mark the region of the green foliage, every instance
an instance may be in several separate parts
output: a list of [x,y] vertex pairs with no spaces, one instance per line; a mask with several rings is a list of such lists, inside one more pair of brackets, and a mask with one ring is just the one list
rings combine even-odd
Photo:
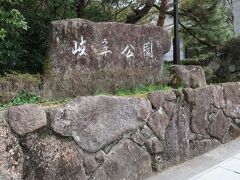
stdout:
[[[47,1],[37,0],[12,0],[14,1],[6,0],[0,0],[0,38],[4,38],[4,41],[0,41],[0,75],[12,71],[24,73],[26,72],[31,73],[43,73],[46,54],[50,21],[69,18],[77,18],[76,7],[77,0],[64,1],[60,0],[51,0]],[[88,5],[83,10],[83,18],[85,18],[94,21],[107,21],[116,20],[117,17],[113,16],[113,11],[117,9],[116,1],[103,2],[99,1],[89,1]],[[27,28],[26,24],[28,24],[28,30]]]
[[17,9],[13,8],[21,3],[21,0],[0,0],[0,41],[2,41],[6,38],[7,34],[12,34],[13,32],[16,36],[17,35],[17,31],[18,29],[22,29],[27,30],[27,24],[25,21],[25,19],[20,12]]
[[239,51],[240,47],[240,36],[238,37],[232,38],[231,40],[227,41],[225,45],[219,50],[220,67],[215,73],[215,77],[214,81],[217,82],[237,81],[240,81],[240,55]]
[[0,77],[0,102],[5,102],[5,103],[10,101],[18,96],[20,92],[25,91],[26,91],[32,94],[38,94],[39,90],[40,80],[40,76],[38,75],[24,74],[20,74],[13,72],[10,74],[5,74],[4,76]]
[[213,80],[215,77],[213,69],[212,70],[209,66],[205,66],[207,67],[204,67],[204,70],[206,78],[207,84],[209,84],[213,82]]
[[171,90],[171,87],[167,86],[159,85],[153,85],[145,86],[147,85],[142,85],[140,86],[135,88],[129,89],[125,88],[121,88],[117,90],[115,95],[120,96],[145,96],[149,93],[155,91],[166,91]]
[[5,0],[1,0],[0,3],[0,25],[1,23],[0,32],[0,40],[4,40],[7,34],[10,33],[16,33],[16,30],[19,29],[27,29],[27,25],[24,18],[21,14],[17,9],[14,9],[14,5],[18,5],[21,1],[15,0],[16,1]]
[[231,58],[231,60],[238,61],[239,61],[240,57],[239,48],[240,50],[240,36],[233,38],[226,42],[224,45],[220,50],[220,58],[222,59]]
[[0,103],[0,111],[10,107],[13,106],[28,104],[39,104],[43,106],[52,106],[65,104],[71,100],[70,98],[67,98],[55,100],[46,100],[39,98],[41,97],[35,94],[36,93],[31,93],[27,91],[23,90],[13,99],[10,102],[6,103]]
[[36,95],[30,93],[26,91],[22,91],[21,93],[20,91],[20,94],[10,102],[13,105],[19,105],[32,103],[36,103],[38,102],[40,97]]
[[23,64],[18,63],[18,54],[22,52],[21,46],[22,42],[18,40],[21,36],[21,32],[26,31],[28,28],[27,23],[25,19],[21,13],[16,8],[21,5],[22,1],[20,0],[1,0],[0,3],[0,68],[0,74],[2,74],[8,70],[13,69],[11,70],[15,69],[12,67],[24,66],[24,62]]
[[[47,47],[47,39],[49,31],[49,21],[77,17],[76,6],[80,0],[70,0],[66,1],[60,0],[50,0],[46,1],[40,0],[0,0],[0,74],[12,71],[34,73],[43,73]],[[221,0],[204,0],[200,1],[192,0],[181,0],[181,21],[184,26],[192,32],[196,36],[189,35],[189,32],[182,28],[181,30],[186,46],[191,48],[190,57],[205,57],[216,52],[217,46],[222,45],[227,40],[233,36],[233,28],[229,19],[230,13],[228,9],[223,5]],[[144,6],[147,1],[137,0],[132,1],[126,0],[119,1],[117,0],[101,0],[93,1],[86,1],[81,10],[82,18],[88,19],[94,21],[125,21],[128,15],[132,13],[132,9],[138,9]],[[155,15],[159,13],[158,9],[153,8],[148,15],[139,22],[146,22],[150,15]],[[156,1],[156,4],[159,5],[160,1]]]
[[84,11],[84,18],[87,19],[88,19],[95,22],[101,22],[108,21],[112,19],[111,14],[109,12],[103,11],[101,9],[100,10],[98,6],[89,6],[91,7],[87,7]]
[[[60,105],[65,104],[71,100],[70,98],[67,98],[55,100],[48,100],[42,99],[35,93],[30,92],[25,90],[23,90],[18,93],[13,99],[6,103],[0,103],[0,111],[9,107],[14,106],[26,104],[31,104],[35,103],[36,104],[40,104],[43,106],[49,106]],[[148,93],[155,91],[168,91],[172,89],[172,88],[168,86],[157,85],[153,85],[147,86],[143,85],[136,88],[129,89],[125,88],[122,88],[118,89],[114,95],[119,96],[131,96],[146,97]],[[98,92],[97,95],[103,95],[112,96],[113,94],[101,92]]]
[[2,110],[8,107],[13,106],[27,104],[38,103],[40,98],[40,97],[34,94],[32,94],[27,91],[21,91],[16,97],[9,102],[4,104],[2,103],[0,103],[0,110]]
[[181,17],[181,22],[185,28],[181,27],[182,36],[185,44],[189,51],[188,54],[190,59],[195,57],[200,58],[205,58],[216,53],[216,49],[220,46],[224,44],[224,42],[232,38],[234,34],[232,22],[229,20],[231,15],[230,10],[221,0],[203,0],[199,1],[193,0],[182,0],[181,3],[180,13]]

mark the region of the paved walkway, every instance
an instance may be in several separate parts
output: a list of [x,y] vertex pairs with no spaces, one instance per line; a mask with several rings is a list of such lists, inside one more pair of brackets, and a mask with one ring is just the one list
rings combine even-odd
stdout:
[[224,145],[223,145],[212,151],[196,158],[174,167],[170,168],[164,172],[160,174],[153,177],[146,179],[149,180],[240,180],[240,138],[239,138],[229,143]]

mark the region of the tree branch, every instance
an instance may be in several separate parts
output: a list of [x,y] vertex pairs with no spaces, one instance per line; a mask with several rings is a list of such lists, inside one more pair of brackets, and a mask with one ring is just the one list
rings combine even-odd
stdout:
[[128,16],[126,22],[124,23],[134,24],[144,17],[151,9],[154,6],[155,0],[147,0],[144,7],[141,9],[132,9],[134,13],[132,16]]
[[199,42],[202,44],[206,45],[211,48],[215,48],[214,49],[217,47],[207,42],[202,40],[199,38],[198,38],[196,34],[186,27],[179,21],[179,25],[186,31],[194,38]]

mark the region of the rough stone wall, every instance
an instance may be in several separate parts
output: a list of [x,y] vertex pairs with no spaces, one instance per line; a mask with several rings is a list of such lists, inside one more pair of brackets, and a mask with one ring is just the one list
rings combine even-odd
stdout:
[[130,88],[145,84],[151,84],[160,82],[162,77],[163,61],[163,54],[169,51],[171,42],[169,34],[162,28],[154,26],[143,26],[112,22],[104,23],[96,23],[81,19],[70,19],[68,20],[56,21],[52,22],[51,34],[49,40],[48,58],[46,63],[48,67],[45,72],[43,96],[47,98],[83,95],[91,95],[97,92],[114,92],[119,88]]
[[162,171],[171,166],[185,161],[208,151],[239,136],[240,132],[240,83],[228,83],[193,89],[174,90],[167,92],[154,92],[149,94],[147,98],[128,97],[92,96],[75,99],[63,106],[52,108],[42,108],[36,105],[27,105],[9,108],[8,112],[1,112],[0,119],[0,143],[0,179],[57,179],[104,180],[108,179],[115,180],[123,179],[132,180],[144,179],[157,171]]

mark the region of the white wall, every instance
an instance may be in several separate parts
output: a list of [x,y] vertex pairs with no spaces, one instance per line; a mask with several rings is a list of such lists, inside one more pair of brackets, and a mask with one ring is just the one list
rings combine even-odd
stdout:
[[240,0],[233,0],[233,5],[234,21],[234,28],[236,35],[240,35]]
[[[172,33],[171,33],[173,30],[173,18],[169,16],[167,16],[166,19],[165,23],[165,27],[164,27],[172,36]],[[166,54],[164,56],[164,60],[167,61],[173,61],[173,45],[172,43],[170,51]],[[180,39],[180,60],[184,60],[185,59],[184,44],[182,39]]]

